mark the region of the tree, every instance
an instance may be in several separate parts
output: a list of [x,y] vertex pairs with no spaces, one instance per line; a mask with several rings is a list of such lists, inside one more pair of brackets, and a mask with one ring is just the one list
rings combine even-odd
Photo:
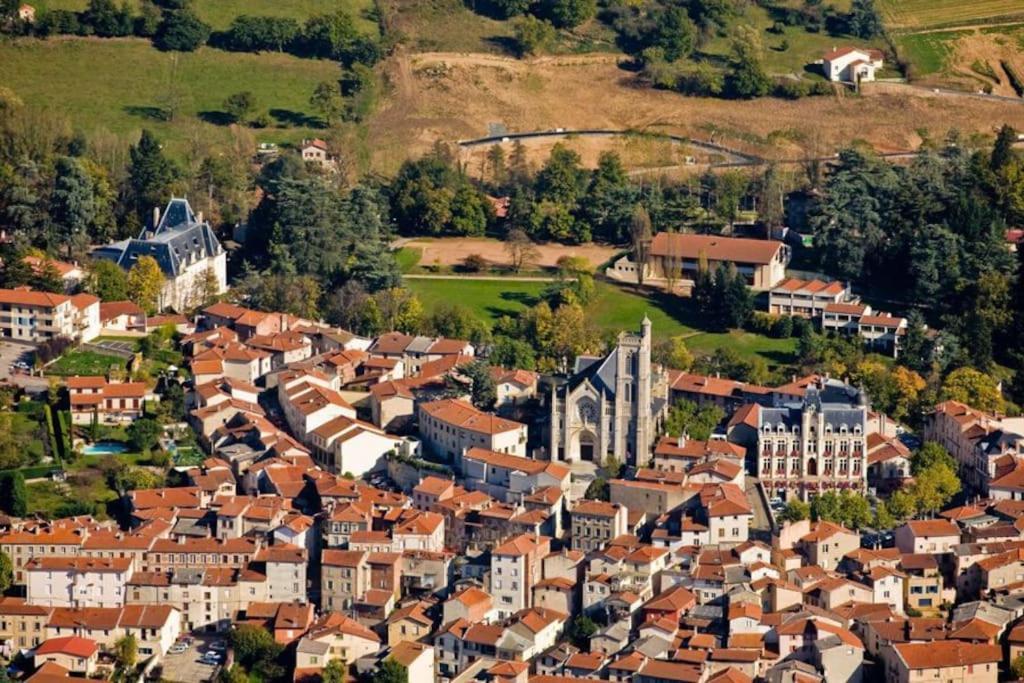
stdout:
[[33,289],[62,295],[65,291],[65,284],[63,279],[52,260],[48,259],[44,259],[39,266],[31,280],[31,285]]
[[596,12],[596,0],[543,0],[541,11],[547,16],[556,27],[563,28],[573,28],[593,17]]
[[491,0],[491,4],[501,17],[506,19],[526,13],[529,9],[531,4],[531,0]]
[[0,594],[5,594],[13,582],[13,564],[11,558],[6,552],[0,551]]
[[651,243],[653,238],[650,215],[642,205],[637,205],[634,209],[630,224],[630,233],[637,270],[637,280],[639,286],[643,287],[646,267],[648,262]]
[[117,640],[114,645],[115,656],[119,666],[123,669],[128,670],[133,669],[137,661],[138,651],[138,644],[134,635],[129,633]]
[[471,401],[473,405],[482,410],[489,411],[493,408],[497,398],[495,381],[486,362],[481,360],[473,362],[459,368],[458,372],[471,381]]
[[519,229],[512,229],[507,234],[505,240],[504,248],[510,259],[510,264],[514,272],[519,272],[538,258],[540,254],[534,243],[524,231]]
[[655,341],[652,350],[652,360],[668,368],[676,370],[688,371],[694,362],[693,354],[687,349],[683,336],[674,336],[667,339]]
[[[321,674],[321,683],[344,683],[347,679],[345,662],[340,659],[332,659],[324,668]],[[377,681],[376,673],[380,671],[378,668],[373,680]]]
[[24,475],[20,470],[9,470],[0,472],[0,505],[10,516],[23,517],[28,514],[28,498]]
[[875,515],[875,519],[873,523],[873,527],[878,530],[888,530],[894,528],[897,524],[895,517],[890,511],[888,504],[884,501],[879,501],[876,506]]
[[330,81],[321,81],[314,89],[309,101],[310,106],[317,112],[325,125],[329,126],[335,123],[340,117],[344,107],[338,83]]
[[536,366],[536,357],[533,347],[525,341],[502,335],[495,337],[493,342],[488,360],[495,365],[503,368],[514,369],[534,370]]
[[731,69],[726,79],[726,89],[730,97],[742,99],[750,99],[767,95],[771,88],[772,83],[764,68],[758,44],[747,41],[741,38],[737,38],[733,45],[734,56],[731,63]]
[[159,311],[159,298],[163,288],[164,280],[164,274],[156,260],[151,256],[146,255],[139,258],[129,271],[127,277],[127,283],[131,299],[150,315]]
[[1024,679],[1024,653],[1020,653],[1010,662],[1010,669],[1016,680]]
[[665,422],[664,430],[668,435],[676,437],[685,435],[692,439],[703,441],[708,440],[716,427],[725,417],[724,411],[719,407],[710,403],[699,406],[692,401],[683,399],[675,402],[671,407]]
[[223,106],[225,110],[235,123],[243,123],[256,107],[256,102],[255,97],[251,91],[242,91],[230,95],[224,102]]
[[137,144],[130,148],[129,183],[132,194],[132,199],[140,219],[145,220],[147,214],[153,207],[162,207],[170,197],[172,183],[177,179],[177,171],[174,165],[163,153],[160,144],[150,131],[144,129]]
[[911,473],[916,476],[925,470],[938,465],[943,465],[956,472],[957,465],[955,461],[946,449],[936,442],[927,441],[911,456]]
[[916,503],[917,511],[922,514],[926,513],[933,514],[944,507],[961,489],[961,484],[954,469],[945,464],[940,463],[923,470],[915,475],[915,480],[911,488],[911,493]]
[[262,661],[273,661],[279,656],[283,648],[274,639],[270,632],[261,626],[243,624],[235,627],[230,633],[229,637],[233,651],[238,662],[244,667],[251,670],[256,664]]
[[372,683],[408,683],[408,669],[392,657],[388,657],[381,664],[374,673],[372,677]]
[[129,440],[131,444],[136,450],[141,451],[153,448],[157,446],[161,430],[160,425],[154,420],[147,418],[142,418],[136,420],[130,424],[126,431]]
[[54,186],[50,199],[50,218],[54,228],[56,241],[66,246],[68,259],[72,259],[75,251],[83,251],[88,242],[87,230],[94,220],[95,210],[91,180],[77,160],[71,157],[61,157],[56,164]]
[[964,367],[955,370],[948,375],[943,383],[941,394],[943,400],[955,400],[985,412],[996,413],[1004,409],[1005,403],[995,379],[991,376],[969,367]]
[[154,44],[159,50],[170,51],[193,52],[208,41],[211,31],[210,27],[199,19],[197,15],[189,8],[164,12],[163,19],[154,38]]
[[569,630],[569,640],[576,646],[582,649],[589,648],[589,640],[598,630],[598,625],[591,619],[584,615],[578,615],[571,623]]
[[128,281],[126,272],[114,262],[104,259],[91,261],[88,266],[85,288],[103,301],[120,301],[128,298]]
[[782,512],[779,516],[779,520],[783,522],[797,522],[810,518],[811,509],[809,504],[797,498],[794,498],[788,501]]
[[1008,165],[1010,161],[1014,158],[1014,146],[1017,141],[1017,131],[1006,123],[1000,129],[993,147],[990,159],[990,167],[993,171],[998,172]]
[[848,27],[851,34],[863,39],[870,39],[882,34],[883,28],[881,18],[874,4],[874,0],[853,0],[848,18]]
[[609,501],[610,497],[610,491],[608,481],[602,477],[596,477],[589,485],[583,497],[590,500]]

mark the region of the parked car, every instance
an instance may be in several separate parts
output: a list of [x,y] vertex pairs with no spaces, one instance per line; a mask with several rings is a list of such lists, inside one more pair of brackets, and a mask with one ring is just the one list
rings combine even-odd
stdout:
[[181,643],[176,643],[169,648],[168,653],[171,654],[180,654],[185,652],[188,648],[187,644]]
[[218,640],[210,644],[209,650],[216,653],[226,652],[227,647],[226,643],[222,640]]

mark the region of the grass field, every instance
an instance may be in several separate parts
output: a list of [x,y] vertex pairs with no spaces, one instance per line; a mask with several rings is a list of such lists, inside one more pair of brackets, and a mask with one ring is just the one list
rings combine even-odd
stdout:
[[[665,296],[644,296],[606,282],[596,282],[596,295],[587,308],[588,318],[600,329],[613,332],[635,329],[646,314],[651,320],[655,337],[661,338],[679,335],[686,337],[686,344],[693,350],[710,354],[720,347],[728,346],[747,357],[762,356],[771,368],[792,362],[796,342],[792,339],[773,339],[746,332],[712,333],[701,332],[677,297]],[[478,281],[465,278],[452,280],[430,279],[409,279],[404,284],[419,297],[426,311],[430,312],[439,306],[453,303],[467,307],[483,319],[492,323],[503,315],[515,316],[536,303],[547,284],[542,282]]]
[[878,4],[888,28],[896,30],[912,30],[980,24],[1024,18],[1024,4],[1019,0],[880,0]]
[[915,76],[919,77],[940,72],[945,69],[953,52],[953,42],[966,34],[955,31],[942,31],[938,32],[904,34],[895,36],[894,40],[902,56],[913,64],[915,69]]
[[[357,21],[360,28],[364,31],[376,34],[378,30],[377,24],[372,17],[373,5],[372,0],[194,0],[192,6],[201,19],[217,30],[226,29],[236,16],[242,15],[279,17],[296,19],[300,24],[313,15],[329,13],[342,9],[350,13]],[[37,11],[58,10],[83,11],[88,6],[88,0],[41,0],[35,4]],[[138,5],[137,0],[128,0],[129,4]]]
[[107,373],[111,366],[125,367],[127,361],[116,356],[108,355],[86,350],[74,350],[65,354],[46,369],[46,374],[59,376],[90,375],[103,375]]
[[[258,103],[257,112],[269,112],[275,125],[253,133],[260,140],[295,141],[312,132],[308,100],[317,82],[338,78],[338,66],[330,61],[302,59],[283,54],[241,54],[203,48],[194,53],[163,53],[152,47],[148,41],[136,39],[55,39],[46,41],[26,39],[0,43],[0,82],[27,102],[70,115],[74,128],[89,133],[105,131],[133,139],[143,127],[153,129],[172,152],[182,151],[186,142],[198,135],[224,142],[230,140],[230,128],[216,123],[223,119],[222,103],[229,94],[250,90]],[[161,120],[160,112],[173,104],[178,112],[172,121]]]

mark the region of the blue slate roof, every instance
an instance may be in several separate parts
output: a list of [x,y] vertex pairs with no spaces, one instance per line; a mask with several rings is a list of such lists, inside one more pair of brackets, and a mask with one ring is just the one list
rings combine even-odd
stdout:
[[126,270],[131,268],[141,256],[152,256],[167,277],[176,277],[190,264],[221,253],[223,249],[208,222],[199,222],[186,199],[182,198],[171,198],[155,230],[146,229],[136,238],[113,243],[95,250],[92,255],[96,258],[102,258],[113,261]]

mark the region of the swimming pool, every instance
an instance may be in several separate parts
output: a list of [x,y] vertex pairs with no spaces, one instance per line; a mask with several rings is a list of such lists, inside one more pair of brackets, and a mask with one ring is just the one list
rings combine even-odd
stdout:
[[85,446],[81,452],[85,455],[115,455],[127,452],[131,449],[127,444],[119,442],[97,442],[97,443]]

